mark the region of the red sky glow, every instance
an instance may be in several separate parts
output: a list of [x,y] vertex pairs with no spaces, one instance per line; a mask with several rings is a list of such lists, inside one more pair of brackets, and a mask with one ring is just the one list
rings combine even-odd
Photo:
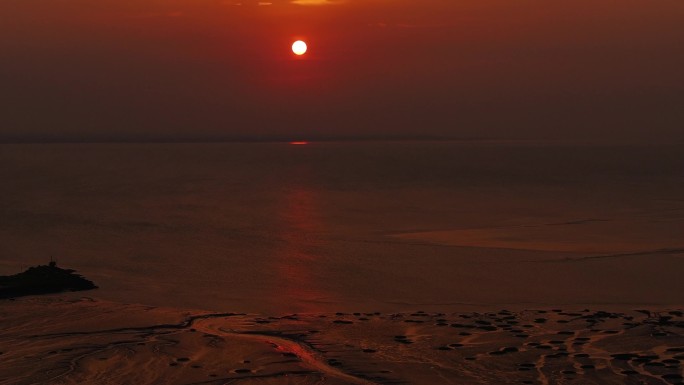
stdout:
[[[0,3],[0,112],[3,117],[0,140],[153,140],[216,139],[267,140],[305,137],[310,139],[435,137],[445,138],[609,140],[682,140],[684,69],[684,3],[676,0],[591,1],[493,0],[484,1],[404,0],[195,1],[183,0],[156,1],[10,0]],[[313,48],[300,58],[292,54],[290,45],[300,38]]]

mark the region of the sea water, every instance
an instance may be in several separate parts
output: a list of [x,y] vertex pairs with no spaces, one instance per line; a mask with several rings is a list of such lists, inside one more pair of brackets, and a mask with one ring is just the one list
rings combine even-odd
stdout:
[[570,306],[609,304],[683,305],[684,286],[681,273],[684,263],[684,146],[611,146],[516,142],[322,142],[296,146],[285,143],[0,144],[0,274],[10,274],[54,258],[63,267],[74,268],[101,287],[82,295],[123,302],[167,306],[280,314],[294,312],[440,309],[476,307],[525,307],[559,304]]

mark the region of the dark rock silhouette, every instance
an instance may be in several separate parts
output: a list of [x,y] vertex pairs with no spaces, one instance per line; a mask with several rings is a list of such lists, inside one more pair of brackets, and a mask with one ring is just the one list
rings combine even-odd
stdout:
[[47,265],[42,265],[31,267],[24,272],[18,274],[7,276],[0,276],[0,298],[7,298],[31,295],[54,293],[69,291],[77,291],[94,289],[98,288],[94,283],[78,274],[75,274],[75,270],[68,269],[64,269],[57,267],[56,262],[52,261]]

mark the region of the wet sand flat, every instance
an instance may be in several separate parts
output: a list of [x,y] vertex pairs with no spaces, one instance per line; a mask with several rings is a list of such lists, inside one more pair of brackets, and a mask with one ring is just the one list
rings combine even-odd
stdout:
[[431,312],[294,314],[275,317],[253,314],[217,313],[121,304],[85,298],[73,299],[63,296],[24,298],[0,303],[0,317],[3,327],[0,331],[0,384],[398,384],[681,384],[684,355],[684,313],[678,309],[606,311],[598,309],[547,309],[512,311],[437,313]]

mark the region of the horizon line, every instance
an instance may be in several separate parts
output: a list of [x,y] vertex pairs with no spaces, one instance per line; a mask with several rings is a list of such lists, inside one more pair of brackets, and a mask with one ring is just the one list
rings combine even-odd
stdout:
[[523,138],[445,137],[420,136],[416,137],[344,137],[310,138],[300,136],[296,137],[248,138],[231,138],[217,137],[213,138],[189,137],[168,138],[158,137],[136,138],[12,138],[0,138],[0,145],[27,144],[227,144],[231,143],[238,144],[257,144],[307,142],[311,144],[320,143],[382,143],[424,142],[502,144],[531,144],[605,146],[636,146],[663,145],[684,145],[684,140],[664,140],[647,142],[642,140],[620,141],[600,141],[539,138],[535,139]]
[[266,138],[242,137],[116,137],[99,138],[95,137],[74,138],[66,137],[41,138],[37,137],[0,137],[0,144],[76,144],[81,143],[85,144],[110,143],[216,143],[284,143],[304,141],[313,143],[340,142],[430,142],[526,142],[555,141],[555,140],[539,139],[507,138],[463,137],[419,136],[354,137],[308,137],[302,136],[281,136]]

